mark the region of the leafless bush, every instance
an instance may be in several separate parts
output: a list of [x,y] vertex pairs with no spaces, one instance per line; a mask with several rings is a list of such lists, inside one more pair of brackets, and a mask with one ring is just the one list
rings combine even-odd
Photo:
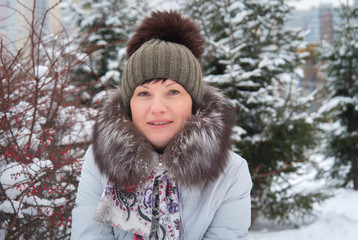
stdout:
[[30,31],[26,42],[23,48],[14,54],[9,51],[9,47],[1,41],[0,46],[0,188],[1,195],[0,202],[0,225],[2,230],[1,235],[5,235],[5,239],[68,239],[70,234],[71,220],[71,211],[74,205],[77,184],[81,166],[81,158],[90,141],[90,131],[95,110],[81,106],[78,94],[87,86],[76,87],[71,84],[70,70],[84,59],[78,54],[73,40],[67,37],[65,31],[54,36],[44,35],[43,30],[44,19],[51,10],[50,8],[40,21],[35,21],[33,11],[33,21],[28,22]]

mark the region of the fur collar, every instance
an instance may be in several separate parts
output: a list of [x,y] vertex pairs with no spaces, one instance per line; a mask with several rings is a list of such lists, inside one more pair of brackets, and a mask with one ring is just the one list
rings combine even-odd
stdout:
[[[205,85],[203,106],[199,107],[194,115],[189,118],[182,129],[169,143],[163,152],[162,159],[163,164],[174,178],[186,187],[203,186],[215,179],[222,173],[228,162],[228,153],[231,148],[231,139],[232,129],[235,123],[235,113],[228,99],[216,88]],[[120,88],[113,92],[100,110],[93,131],[93,148],[95,159],[101,173],[109,177],[109,180],[118,186],[133,186],[146,180],[154,167],[158,164],[158,159],[155,157],[156,153],[153,147],[135,127],[122,106]]]

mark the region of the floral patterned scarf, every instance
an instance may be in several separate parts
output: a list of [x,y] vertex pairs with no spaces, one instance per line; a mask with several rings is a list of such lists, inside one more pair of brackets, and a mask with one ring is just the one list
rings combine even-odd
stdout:
[[152,172],[145,182],[140,186],[128,187],[124,190],[120,189],[108,182],[99,203],[97,211],[94,217],[95,221],[113,226],[128,232],[135,234],[134,239],[159,239],[163,240],[180,238],[180,223],[181,223],[178,198],[178,190],[175,182],[162,167],[157,167]]

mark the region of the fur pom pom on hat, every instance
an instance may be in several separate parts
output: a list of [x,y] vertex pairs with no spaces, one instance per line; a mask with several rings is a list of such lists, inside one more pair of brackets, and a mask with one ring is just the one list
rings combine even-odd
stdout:
[[149,17],[145,18],[135,32],[133,36],[127,45],[127,61],[122,78],[122,99],[125,108],[129,111],[130,100],[136,87],[145,81],[150,79],[163,78],[169,78],[181,84],[191,96],[193,101],[198,105],[202,104],[204,91],[201,67],[198,59],[202,56],[204,49],[204,41],[199,29],[195,23],[189,18],[183,17],[180,13],[173,11],[157,11],[152,13]]

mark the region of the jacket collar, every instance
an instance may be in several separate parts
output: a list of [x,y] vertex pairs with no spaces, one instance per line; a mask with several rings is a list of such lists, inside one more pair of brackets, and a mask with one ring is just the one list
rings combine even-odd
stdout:
[[[231,147],[231,139],[232,129],[235,123],[235,113],[228,99],[216,88],[209,86],[204,86],[204,104],[197,109],[196,113],[189,118],[180,132],[169,142],[162,155],[161,161],[171,175],[182,184],[188,187],[203,186],[215,179],[222,173],[227,164],[229,151]],[[135,127],[129,116],[125,111],[121,99],[121,89],[116,89],[104,103],[98,114],[93,130],[93,148],[95,160],[101,173],[106,175],[110,181],[119,186],[133,186],[144,182],[154,167],[158,165],[158,156],[153,147]]]

